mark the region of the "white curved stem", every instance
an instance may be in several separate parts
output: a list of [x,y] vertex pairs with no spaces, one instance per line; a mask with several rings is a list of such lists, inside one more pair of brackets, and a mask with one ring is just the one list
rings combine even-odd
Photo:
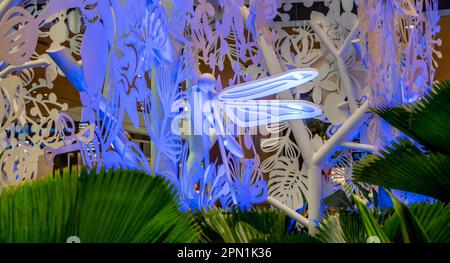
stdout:
[[359,143],[351,142],[345,142],[341,144],[341,146],[348,149],[365,151],[368,152],[375,152],[375,146],[373,145]]
[[267,202],[273,206],[283,211],[287,215],[295,220],[302,225],[309,228],[312,225],[310,221],[306,218],[299,214],[295,211],[291,209],[285,205],[281,203],[281,202],[274,198],[269,196],[267,199]]
[[358,128],[362,123],[365,119],[368,108],[368,102],[365,102],[350,118],[346,120],[342,126],[325,144],[321,146],[317,152],[313,154],[313,161],[312,159],[313,164],[318,165],[322,163],[338,146],[352,138],[353,138],[354,133],[358,132]]

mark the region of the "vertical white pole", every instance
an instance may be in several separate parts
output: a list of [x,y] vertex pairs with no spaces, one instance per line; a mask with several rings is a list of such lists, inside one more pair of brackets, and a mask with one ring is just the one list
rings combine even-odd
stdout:
[[[313,29],[317,34],[322,42],[333,55],[337,62],[338,67],[343,85],[343,89],[348,99],[350,110],[353,114],[333,136],[316,152],[315,151],[307,128],[303,121],[290,121],[289,124],[292,130],[307,168],[308,180],[308,192],[307,196],[308,204],[308,219],[315,221],[320,219],[321,202],[322,194],[322,171],[321,167],[324,160],[347,140],[352,140],[354,131],[358,131],[358,129],[365,119],[368,106],[367,101],[359,108],[353,92],[350,78],[343,59],[342,55],[359,29],[359,23],[356,23],[346,40],[343,47],[338,50],[325,36],[323,32],[317,24],[313,22],[311,25]],[[268,44],[262,36],[258,38],[258,43],[262,51],[269,71],[272,75],[281,73],[282,69],[275,52],[272,46]],[[278,94],[279,99],[293,99],[292,94],[288,91]],[[244,7],[240,9],[244,19],[248,18],[249,13],[248,8]],[[315,224],[309,223],[309,234],[315,235]],[[295,211],[287,211],[288,215]],[[283,212],[290,208],[284,207]],[[349,146],[356,146],[350,143]]]
[[[320,216],[321,188],[321,183],[322,181],[320,168],[316,167],[312,167],[312,156],[314,152],[314,148],[310,139],[310,135],[306,126],[302,120],[297,120],[293,121],[288,121],[304,161],[308,169],[308,216],[309,220],[319,220]],[[283,72],[282,68],[279,62],[273,47],[266,42],[263,36],[258,37],[258,43],[261,49],[269,71],[272,76]],[[278,94],[278,98],[282,99],[291,100],[294,98],[290,91],[286,91]],[[241,12],[245,20],[248,18],[249,12],[247,7],[242,7]],[[315,228],[310,226],[309,231],[311,235],[315,235]]]
[[[320,217],[321,206],[322,190],[322,175],[321,171],[322,171],[320,164],[314,164],[309,166],[307,171],[308,173],[308,191],[307,195],[308,199],[308,219],[315,221],[319,221]],[[315,224],[311,224],[309,228],[309,232],[311,235],[315,235]]]

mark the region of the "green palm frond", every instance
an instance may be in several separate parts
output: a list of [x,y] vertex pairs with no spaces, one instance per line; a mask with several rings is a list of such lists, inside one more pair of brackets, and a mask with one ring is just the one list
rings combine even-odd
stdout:
[[415,204],[408,206],[402,203],[390,194],[391,199],[394,204],[394,209],[387,209],[383,211],[371,211],[357,196],[353,195],[353,198],[358,207],[358,211],[354,213],[343,211],[331,214],[323,219],[318,230],[318,238],[321,242],[330,243],[365,243],[370,236],[378,237],[382,243],[392,242],[399,243],[423,242],[446,243],[450,242],[450,226],[448,223],[450,220],[450,206],[447,204],[436,202],[430,205],[425,203]]
[[80,203],[79,238],[85,242],[187,242],[194,241],[198,232],[193,226],[193,222],[189,221],[186,215],[179,211],[177,203],[166,182],[160,177],[150,176],[141,172],[125,170],[108,171],[106,174],[102,169],[98,175],[93,172],[89,175],[81,173],[80,180]]
[[334,213],[329,215],[322,221],[318,230],[318,238],[321,242],[328,243],[365,243],[367,239],[367,236],[365,232],[364,226],[358,214],[347,211],[341,211],[338,213]]
[[205,234],[204,241],[216,243],[247,243],[254,242],[258,243],[273,242],[296,242],[300,243],[319,242],[315,238],[307,236],[303,233],[299,234],[287,234],[286,217],[283,213],[269,209],[263,208],[259,208],[254,211],[225,211],[217,209],[212,211],[203,211],[203,213],[197,213],[198,220],[202,228],[202,232]]
[[369,209],[358,196],[354,195],[352,195],[352,197],[356,204],[358,209],[358,213],[360,217],[366,233],[368,237],[378,237],[381,243],[389,243],[391,242],[386,235],[381,227],[381,226],[373,214]]
[[250,212],[240,211],[242,210],[234,211],[233,214],[234,220],[247,223],[253,227],[259,232],[266,234],[279,235],[279,236],[283,235],[286,231],[286,217],[284,213],[272,209],[264,208],[260,208]]
[[[422,226],[430,240],[430,242],[439,243],[450,243],[450,225],[447,223],[450,222],[450,205],[436,202],[430,205],[423,203],[413,204],[407,207],[415,217],[420,225]],[[400,218],[398,214],[395,214],[387,220],[384,226],[384,231],[390,239],[396,242],[405,242],[402,236],[401,223]]]
[[329,208],[340,209],[347,209],[351,207],[352,207],[351,201],[343,190],[340,189],[335,192],[327,197],[323,199],[323,203]]
[[385,108],[371,109],[377,114],[393,126],[402,132],[426,147],[430,150],[450,154],[450,81],[446,81],[441,84],[434,85],[434,90],[427,94],[416,103],[390,108]]
[[253,240],[264,240],[270,235],[282,235],[285,230],[285,216],[281,213],[267,209],[258,209],[255,211],[248,212],[238,211],[232,211],[230,212],[217,209],[217,210],[205,212],[199,216],[200,221],[205,233],[214,233],[208,240],[212,242],[239,243],[247,243]]
[[199,229],[188,216],[179,211],[178,206],[168,185],[162,178],[148,175],[142,172],[125,170],[107,171],[101,170],[97,175],[92,171],[90,175],[84,169],[80,176],[66,172],[62,175],[25,183],[16,187],[12,186],[3,190],[0,196],[0,242],[65,242],[69,236],[78,236],[82,242],[191,242],[197,240]]
[[18,186],[11,186],[7,188],[3,188],[0,197],[0,243],[19,242],[45,243],[54,242],[66,242],[67,238],[72,235],[74,230],[72,224],[74,221],[72,216],[77,197],[77,185],[78,181],[76,176],[71,176],[66,172],[62,175],[57,174],[54,178],[48,177],[30,183],[26,183]]
[[450,177],[448,171],[450,171],[450,156],[439,153],[424,153],[409,141],[401,139],[380,153],[380,156],[370,155],[356,164],[353,170],[353,176],[355,180],[366,183],[383,186],[383,187],[417,193],[433,197],[445,202],[450,201]]
[[417,219],[408,207],[397,199],[392,193],[389,193],[393,202],[394,208],[396,214],[401,220],[401,229],[403,240],[407,243],[429,243],[430,240],[423,227],[418,221]]

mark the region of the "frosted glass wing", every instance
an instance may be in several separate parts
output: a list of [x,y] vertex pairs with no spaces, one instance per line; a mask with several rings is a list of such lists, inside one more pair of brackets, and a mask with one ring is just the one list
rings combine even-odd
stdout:
[[282,92],[301,85],[312,80],[318,76],[318,72],[313,69],[294,69],[283,73],[266,78],[253,81],[238,85],[232,86],[220,92],[216,97],[220,100],[225,100],[242,101],[256,99],[265,97]]
[[252,100],[250,101],[223,101],[222,104],[223,109],[227,117],[227,121],[230,121],[241,127],[252,127],[277,123],[284,121],[293,120],[313,118],[322,114],[320,107],[307,101],[295,100]]

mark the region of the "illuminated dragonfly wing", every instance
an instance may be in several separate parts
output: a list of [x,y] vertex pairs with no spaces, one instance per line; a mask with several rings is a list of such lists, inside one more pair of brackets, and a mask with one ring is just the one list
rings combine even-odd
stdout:
[[222,108],[227,117],[227,121],[230,121],[241,127],[253,127],[286,121],[293,120],[313,118],[322,114],[322,111],[320,107],[307,101],[295,100],[253,100],[249,101],[222,101]]
[[318,76],[318,72],[313,69],[295,69],[293,70],[287,71],[281,74],[272,76],[267,78],[261,79],[230,87],[217,94],[217,99],[224,101],[226,100],[241,101],[256,99],[265,97],[285,91],[291,88],[299,86],[312,80]]

